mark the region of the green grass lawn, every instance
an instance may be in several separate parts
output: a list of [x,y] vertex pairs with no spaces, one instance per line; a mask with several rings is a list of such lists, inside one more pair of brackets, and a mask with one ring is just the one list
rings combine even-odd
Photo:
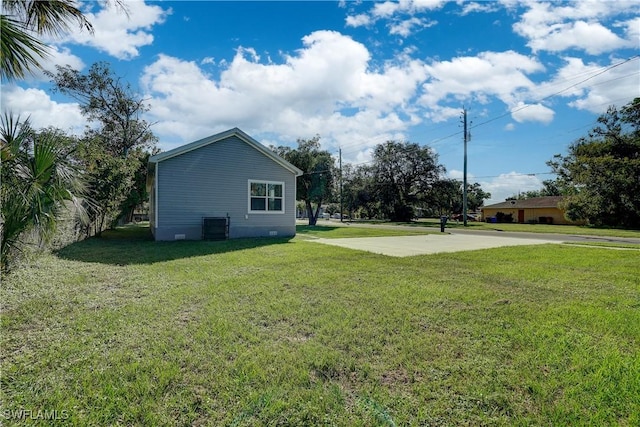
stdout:
[[[301,234],[293,239],[261,239],[214,242],[152,242],[146,229],[132,227],[105,233],[104,238],[87,240],[33,260],[3,279],[1,294],[1,424],[22,424],[21,413],[33,424],[49,425],[45,415],[61,417],[70,425],[227,425],[231,426],[290,425],[388,426],[393,425],[640,425],[640,255],[637,251],[563,245],[547,245],[401,258],[389,257],[319,244]],[[339,237],[340,230],[328,230],[331,236]]]
[[[534,224],[504,223],[492,223],[468,221],[465,228],[463,222],[447,221],[446,226],[447,229],[491,230],[510,232],[524,232],[541,233],[564,234],[596,236],[623,237],[640,238],[640,230],[633,230],[610,228],[588,226],[566,225]],[[394,223],[386,221],[368,220],[350,222],[354,225],[363,224],[394,225],[410,226],[418,229],[422,228],[426,230],[440,228],[440,219],[436,218],[423,219],[408,223]],[[318,225],[324,225],[321,221]]]
[[297,236],[302,238],[306,237],[315,238],[336,238],[369,237],[398,236],[432,234],[440,231],[421,227],[410,229],[395,227],[384,228],[380,227],[363,227],[356,223],[352,225],[348,223],[338,224],[340,223],[327,223],[323,222],[315,226],[301,225],[297,225]]

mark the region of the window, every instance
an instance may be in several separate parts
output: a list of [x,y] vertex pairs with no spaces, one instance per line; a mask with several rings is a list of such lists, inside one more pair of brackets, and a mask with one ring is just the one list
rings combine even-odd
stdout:
[[257,181],[249,180],[249,212],[258,213],[284,213],[284,182]]

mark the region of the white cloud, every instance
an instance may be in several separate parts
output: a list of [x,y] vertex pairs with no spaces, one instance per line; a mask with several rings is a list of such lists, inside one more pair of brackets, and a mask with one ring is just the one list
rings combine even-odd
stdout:
[[535,51],[546,51],[559,52],[569,49],[578,49],[594,55],[615,50],[622,47],[630,47],[637,46],[637,40],[632,37],[633,32],[627,34],[627,38],[623,38],[611,29],[618,25],[613,23],[612,28],[605,27],[607,19],[620,14],[629,14],[638,13],[640,9],[637,2],[587,0],[578,2],[562,2],[554,3],[533,1],[526,3],[528,10],[522,15],[521,20],[513,26],[515,32],[529,40],[527,45]]
[[463,103],[487,104],[496,98],[505,104],[512,113],[512,118],[518,122],[533,121],[547,124],[553,121],[555,113],[548,105],[543,105],[542,101],[550,97],[570,99],[569,106],[601,114],[610,104],[623,105],[640,95],[638,83],[638,64],[640,60],[637,56],[623,64],[625,60],[613,58],[606,64],[583,62],[581,58],[566,57],[564,65],[558,69],[551,79],[543,82],[535,82],[529,77],[545,71],[545,67],[535,58],[511,51],[503,52],[482,52],[476,56],[458,57],[445,61],[434,61],[427,66],[428,77],[422,85],[423,90],[418,103],[427,109],[425,116],[435,122],[444,121],[455,117]]
[[430,107],[430,110],[425,113],[424,115],[434,123],[444,122],[448,120],[453,118],[460,117],[461,113],[461,108],[453,107],[445,107],[437,105]]
[[414,0],[409,2],[415,10],[432,10],[441,8],[448,1],[444,0]]
[[508,123],[504,128],[505,131],[514,131],[516,127],[515,128],[515,124],[511,123]]
[[[461,180],[464,178],[464,172],[459,170],[454,169],[447,171],[447,176],[452,179],[456,179]],[[467,173],[467,177],[468,181],[469,181],[473,180],[473,175]]]
[[355,27],[366,26],[372,23],[372,20],[370,16],[366,14],[357,14],[359,15],[351,16],[347,16],[346,20],[345,21],[347,27]]
[[49,71],[55,72],[55,65],[66,66],[67,65],[71,66],[74,69],[79,70],[83,69],[85,65],[81,58],[71,53],[71,52],[68,48],[52,46],[53,52],[51,59],[47,65],[54,65],[54,67],[50,68],[45,68]]
[[542,181],[535,175],[522,174],[514,171],[504,174],[502,174],[497,177],[486,180],[479,181],[482,190],[491,194],[491,199],[485,201],[485,205],[488,205],[503,202],[508,197],[529,191],[539,190],[544,187]]
[[[472,174],[468,174],[467,178],[469,183],[479,183],[483,191],[487,192],[491,194],[491,198],[484,201],[485,206],[492,204],[503,202],[509,197],[529,191],[539,190],[543,188],[543,182],[539,177],[533,174],[525,174],[512,171],[495,177],[480,179],[475,178]],[[463,171],[453,169],[447,172],[449,178],[463,180]]]
[[511,115],[514,120],[520,123],[527,122],[527,121],[540,122],[546,124],[550,123],[553,119],[555,114],[553,110],[540,104],[526,104],[520,101],[519,104],[511,109]]
[[397,12],[405,12],[414,13],[421,12],[438,9],[448,2],[445,0],[400,0],[398,3]]
[[149,5],[142,1],[125,1],[126,13],[119,8],[114,6],[104,8],[97,13],[85,13],[86,18],[93,24],[95,34],[91,34],[86,31],[70,33],[64,42],[71,42],[94,47],[119,59],[129,59],[139,56],[139,48],[153,43],[152,27],[163,22],[172,11],[163,9],[157,5]]
[[407,37],[413,33],[415,28],[427,28],[435,25],[438,23],[435,21],[430,21],[413,17],[406,20],[403,20],[396,23],[390,25],[390,34],[395,34],[399,35],[403,37]]
[[640,16],[635,18],[618,24],[618,26],[625,28],[626,36],[627,34],[627,39],[631,41],[635,41],[637,47],[637,43],[640,38]]
[[376,3],[372,9],[371,15],[377,18],[387,18],[393,15],[397,10],[401,9],[401,6],[399,2],[387,1],[382,3]]
[[463,7],[461,15],[467,15],[473,13],[477,13],[481,12],[483,13],[496,11],[499,5],[496,1],[496,3],[490,2],[466,2],[462,5]]
[[243,51],[239,51],[227,69],[221,75],[220,84],[243,96],[251,97],[260,102],[286,106],[296,111],[312,114],[332,112],[338,103],[348,103],[353,102],[367,95],[366,79],[367,75],[366,69],[370,56],[368,50],[361,44],[336,32],[328,31],[317,31],[303,38],[304,47],[294,55],[287,56],[284,64],[263,64],[258,62],[259,58],[254,52],[247,59]]
[[629,60],[612,58],[610,63],[604,65],[597,63],[586,63],[580,58],[564,57],[565,63],[556,73],[551,80],[539,85],[536,91],[539,99],[554,95],[574,99],[567,104],[572,107],[600,114],[610,105],[614,104],[621,105],[626,104],[634,98],[640,96],[640,88],[638,84],[638,73],[640,58],[636,57]]
[[544,51],[559,52],[573,48],[581,49],[590,54],[595,55],[624,47],[629,45],[629,43],[615,34],[610,30],[597,22],[589,23],[580,21],[564,24],[557,24],[550,27],[550,31],[544,37],[540,37],[530,41],[528,45],[535,51]]
[[299,137],[310,137],[320,133],[323,143],[330,147],[349,146],[355,158],[377,143],[376,138],[402,135],[408,127],[420,121],[410,104],[420,83],[427,76],[424,64],[403,54],[394,61],[383,65],[379,70],[370,70],[370,54],[365,46],[339,33],[330,31],[318,31],[303,37],[303,47],[291,55],[285,56],[282,63],[262,63],[256,51],[250,48],[240,48],[217,80],[208,75],[195,63],[163,55],[145,69],[141,82],[151,100],[153,120],[161,123],[156,130],[179,136],[183,142],[223,129],[238,126],[250,132],[259,129],[261,133],[274,133],[292,142]]
[[368,26],[380,20],[390,20],[389,26],[390,34],[407,37],[413,33],[415,29],[420,29],[432,26],[437,24],[437,22],[414,16],[428,11],[441,8],[447,1],[445,0],[402,0],[398,1],[387,1],[378,3],[374,3],[373,7],[366,13],[362,13],[346,17],[346,25],[351,27]]
[[77,56],[71,53],[71,52],[68,48],[51,45],[50,44],[48,54],[40,63],[42,69],[33,70],[33,75],[27,77],[25,81],[30,83],[35,82],[47,82],[51,79],[45,75],[45,71],[51,72],[55,74],[57,65],[62,66],[68,65],[77,70],[83,69],[85,65],[83,61]]
[[33,127],[37,129],[54,126],[64,131],[78,135],[82,133],[85,128],[86,120],[82,115],[77,103],[59,103],[52,100],[47,93],[41,90],[32,88],[26,89],[13,85],[4,85],[1,97],[3,111],[10,111],[20,115],[24,119],[29,118]]
[[511,51],[506,52],[483,52],[474,57],[458,57],[448,61],[434,62],[427,67],[429,78],[423,86],[424,93],[420,100],[423,105],[431,107],[453,96],[457,100],[474,99],[482,103],[487,102],[487,96],[495,96],[508,105],[512,105],[519,99],[518,92],[531,90],[535,86],[526,74],[545,70],[544,66],[536,59]]

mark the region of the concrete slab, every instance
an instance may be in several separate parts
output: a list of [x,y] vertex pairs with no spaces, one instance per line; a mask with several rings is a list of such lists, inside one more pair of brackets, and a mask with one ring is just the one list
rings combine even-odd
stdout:
[[390,256],[401,257],[448,252],[454,252],[523,245],[533,245],[553,243],[562,243],[556,240],[525,238],[498,236],[484,236],[464,234],[453,234],[444,233],[438,234],[407,236],[352,238],[327,239],[323,238],[314,239],[315,242],[375,253]]

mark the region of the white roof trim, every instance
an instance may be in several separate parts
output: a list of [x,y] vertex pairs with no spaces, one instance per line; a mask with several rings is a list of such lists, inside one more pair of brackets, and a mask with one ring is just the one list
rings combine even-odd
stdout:
[[189,143],[168,151],[160,153],[149,158],[149,163],[154,165],[160,162],[223,140],[233,136],[237,137],[257,150],[296,175],[297,176],[302,175],[303,171],[298,168],[274,153],[263,145],[236,127],[226,131]]

